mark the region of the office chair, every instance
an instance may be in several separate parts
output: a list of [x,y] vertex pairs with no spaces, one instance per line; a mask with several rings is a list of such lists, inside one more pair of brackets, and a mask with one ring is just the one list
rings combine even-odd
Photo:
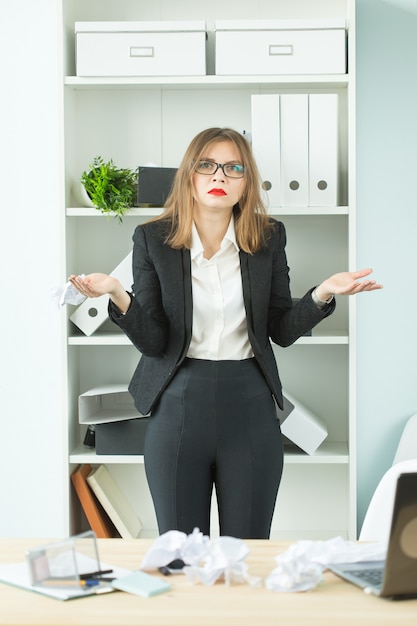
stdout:
[[416,458],[406,460],[396,463],[384,474],[379,483],[369,504],[359,536],[359,541],[379,541],[388,544],[397,478],[401,473],[412,472],[417,472],[417,455]]
[[404,428],[397,447],[392,466],[384,475],[381,479],[369,504],[359,536],[359,540],[364,541],[388,541],[396,484],[398,475],[403,472],[412,472],[417,471],[417,413],[408,419]]
[[405,426],[397,448],[393,463],[393,465],[404,460],[413,459],[417,458],[417,414],[410,417]]

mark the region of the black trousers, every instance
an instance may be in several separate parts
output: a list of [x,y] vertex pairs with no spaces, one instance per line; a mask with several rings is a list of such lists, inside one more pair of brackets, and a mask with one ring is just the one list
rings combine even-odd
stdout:
[[149,422],[144,449],[146,474],[156,513],[160,534],[175,529],[190,534],[196,526],[205,534],[210,535],[210,511],[212,491],[215,485],[218,506],[220,534],[242,538],[268,538],[283,466],[283,453],[280,427],[271,393],[254,359],[239,361],[213,361],[187,359],[164,393]]

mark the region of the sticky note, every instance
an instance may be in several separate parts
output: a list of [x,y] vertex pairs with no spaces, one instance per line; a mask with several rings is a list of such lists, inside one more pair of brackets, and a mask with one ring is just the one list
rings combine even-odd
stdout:
[[159,578],[145,573],[141,571],[136,571],[121,578],[116,579],[112,582],[112,586],[116,589],[145,597],[149,597],[168,591],[171,587],[169,583]]

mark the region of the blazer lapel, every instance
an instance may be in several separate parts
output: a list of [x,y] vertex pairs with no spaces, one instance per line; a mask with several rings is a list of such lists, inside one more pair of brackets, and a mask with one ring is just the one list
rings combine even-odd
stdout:
[[192,332],[193,307],[192,296],[191,262],[190,250],[182,250],[182,267],[183,289],[184,296],[183,300],[184,336],[184,342],[183,349],[181,354],[180,361],[185,357],[191,340]]
[[263,328],[264,323],[262,311],[268,310],[266,299],[269,297],[269,292],[270,286],[267,279],[267,264],[265,264],[264,254],[262,251],[251,255],[240,250],[240,260],[244,303],[247,317],[247,325],[249,338],[254,352],[258,354],[262,354],[263,350],[259,344],[259,339],[262,335],[261,329]]
[[186,336],[191,335],[193,311],[192,292],[191,265],[191,256],[189,250],[182,250],[182,257],[183,280],[184,290],[184,319]]
[[249,255],[245,252],[241,251],[239,252],[240,260],[240,265],[242,281],[243,296],[247,319],[248,326],[248,330],[253,331],[253,318],[252,307],[251,284],[249,272]]

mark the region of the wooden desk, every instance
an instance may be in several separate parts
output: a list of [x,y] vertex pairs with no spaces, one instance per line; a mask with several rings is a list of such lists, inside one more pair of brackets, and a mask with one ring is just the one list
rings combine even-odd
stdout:
[[[244,584],[227,587],[220,580],[213,588],[198,584],[192,585],[184,575],[171,576],[172,591],[147,599],[121,592],[63,602],[0,583],[0,626],[125,626],[242,626],[283,625],[352,626],[417,625],[417,599],[394,602],[369,596],[326,571],[323,583],[309,593],[275,593],[262,588],[254,589]],[[151,541],[145,540],[101,539],[99,543],[100,558],[104,562],[130,569],[137,569]],[[275,556],[286,549],[288,543],[256,540],[245,542],[251,550],[247,560],[250,574],[265,577],[275,568]],[[5,563],[22,561],[27,548],[45,542],[32,540],[0,539],[0,561]]]

